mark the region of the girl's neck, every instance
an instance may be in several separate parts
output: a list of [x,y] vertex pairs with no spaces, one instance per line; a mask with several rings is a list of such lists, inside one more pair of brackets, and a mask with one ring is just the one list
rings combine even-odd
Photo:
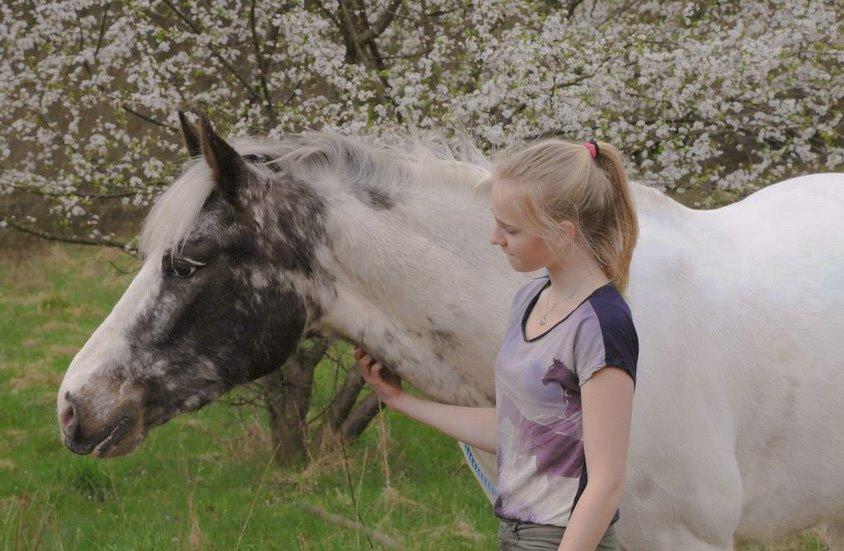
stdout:
[[551,293],[551,300],[562,300],[570,296],[574,300],[609,282],[597,261],[591,253],[577,247],[572,250],[570,257],[563,261],[547,266],[551,284],[547,292]]

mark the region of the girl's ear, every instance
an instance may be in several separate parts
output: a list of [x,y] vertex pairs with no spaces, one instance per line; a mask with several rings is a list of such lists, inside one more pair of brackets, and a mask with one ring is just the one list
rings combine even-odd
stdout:
[[556,251],[569,251],[573,245],[577,235],[577,231],[573,223],[567,220],[559,223],[560,231],[558,234],[553,240],[553,245]]

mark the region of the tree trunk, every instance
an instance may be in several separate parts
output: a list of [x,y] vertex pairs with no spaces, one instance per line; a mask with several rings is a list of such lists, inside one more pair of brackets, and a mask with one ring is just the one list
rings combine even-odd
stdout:
[[356,367],[353,366],[347,373],[342,386],[335,394],[330,403],[326,412],[325,425],[333,431],[338,430],[345,420],[354,406],[357,399],[361,391],[366,384]]
[[266,407],[268,412],[273,446],[276,463],[281,467],[307,464],[307,417],[312,393],[315,367],[322,358],[330,343],[328,339],[321,337],[315,337],[302,342],[297,349],[279,369],[261,379]]
[[373,418],[386,406],[380,401],[375,393],[371,393],[362,400],[348,415],[340,427],[340,436],[346,442],[350,442],[358,437],[368,425]]

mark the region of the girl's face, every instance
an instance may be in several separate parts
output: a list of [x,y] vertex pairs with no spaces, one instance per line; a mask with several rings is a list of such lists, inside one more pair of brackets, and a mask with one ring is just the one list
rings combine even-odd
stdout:
[[517,213],[513,207],[513,199],[508,190],[497,183],[492,186],[491,199],[491,208],[495,223],[490,239],[491,245],[500,245],[512,267],[519,272],[529,273],[556,263],[555,259],[545,239],[531,232],[519,218]]

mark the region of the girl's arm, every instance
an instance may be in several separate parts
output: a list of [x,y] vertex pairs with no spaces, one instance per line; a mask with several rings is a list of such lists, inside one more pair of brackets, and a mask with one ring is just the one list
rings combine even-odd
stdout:
[[620,502],[623,493],[632,411],[634,384],[630,375],[621,369],[606,366],[597,372],[581,386],[581,394],[584,450],[588,475],[587,484],[573,511],[559,547],[560,551],[591,551],[595,549],[605,533]]
[[467,407],[450,405],[418,398],[403,391],[400,382],[394,377],[382,372],[383,366],[368,355],[359,347],[354,350],[358,369],[365,380],[387,406],[423,423],[427,424],[456,439],[491,453],[496,453],[498,441],[497,421],[494,407]]

